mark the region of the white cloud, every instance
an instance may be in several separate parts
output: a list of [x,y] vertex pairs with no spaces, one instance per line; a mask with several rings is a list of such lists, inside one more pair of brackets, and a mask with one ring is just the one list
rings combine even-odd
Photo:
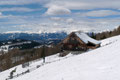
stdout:
[[[59,21],[55,22],[53,19],[53,21],[49,19],[44,21],[47,21],[43,23],[44,22],[40,23],[30,23],[22,25],[20,25],[16,26],[20,29],[19,27],[22,27],[21,30],[31,31],[38,32],[44,32],[42,31],[49,32],[54,32],[61,31],[65,31],[69,33],[73,31],[77,31],[82,30],[87,32],[88,31],[100,31],[108,29],[112,29],[117,26],[119,25],[119,23],[120,19],[113,20],[109,19],[80,19],[78,20],[70,18],[63,18],[63,21]],[[71,21],[70,22],[70,23],[67,22]],[[38,22],[40,22],[39,20]],[[71,22],[72,21],[74,22]]]
[[40,4],[42,4],[50,1],[48,0],[0,0],[0,5],[20,5],[31,4],[35,3]]
[[51,2],[47,4],[46,3],[46,7],[52,6],[53,5],[57,5],[65,7],[69,9],[90,9],[103,8],[108,8],[119,9],[120,7],[119,2],[120,4],[120,0],[51,0]]
[[70,10],[61,6],[51,5],[53,6],[49,7],[46,13],[46,15],[61,15],[70,14],[72,12]]
[[57,27],[61,25],[57,23],[52,23],[54,24],[52,25]]
[[74,23],[74,19],[70,18],[69,18],[65,21],[68,23]]
[[118,12],[110,10],[99,10],[97,11],[92,11],[85,13],[86,16],[97,17],[102,17],[114,15],[120,15],[120,12]]
[[58,22],[61,23],[59,22],[64,23],[74,23],[76,21],[72,18],[67,18],[55,17],[51,17],[50,20],[54,22]]
[[1,11],[0,14],[0,19],[4,17]]
[[0,13],[0,17],[2,15],[1,11]]
[[[25,8],[26,7],[0,8],[0,10],[1,12],[4,12],[4,11],[17,11],[17,12],[21,12],[22,11],[22,12],[31,12],[31,11],[34,11],[39,9],[30,9],[30,8]],[[40,10],[40,9],[39,10]]]
[[120,15],[120,12],[116,11],[108,10],[97,10],[93,11],[83,12],[82,13],[78,12],[79,13],[75,13],[75,15],[83,17],[89,16],[90,17],[104,17],[114,15]]
[[56,17],[51,17],[50,20],[56,21],[60,21],[58,22],[63,21],[63,18],[57,17]]
[[[63,18],[62,21],[57,21],[56,23],[56,21],[51,19],[47,19],[43,22],[39,21],[32,22],[33,20],[30,22],[28,21],[29,22],[25,22],[26,20],[23,19],[23,20],[19,18],[21,20],[16,20],[19,22],[16,22],[14,21],[18,18],[14,18],[16,19],[12,21],[8,24],[13,24],[17,23],[17,24],[19,23],[19,25],[15,25],[17,26],[15,27],[9,25],[8,27],[4,27],[4,29],[8,29],[9,28],[8,32],[9,31],[17,31],[15,30],[21,31],[40,32],[44,32],[42,31],[49,32],[54,32],[61,31],[65,31],[69,33],[73,31],[75,31],[82,30],[87,32],[88,31],[99,31],[108,29],[112,29],[117,26],[119,25],[120,18],[119,20],[119,18],[117,19],[78,19],[80,20],[69,18]],[[70,23],[67,22],[71,21],[70,22]],[[4,22],[0,23],[3,24],[3,23]],[[1,30],[1,26],[0,28]],[[74,22],[71,22],[72,21]]]

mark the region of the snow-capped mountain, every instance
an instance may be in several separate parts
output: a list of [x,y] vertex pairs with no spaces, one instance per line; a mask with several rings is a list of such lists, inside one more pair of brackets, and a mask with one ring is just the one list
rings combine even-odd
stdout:
[[37,42],[41,44],[43,44],[43,43],[48,45],[51,44],[56,44],[60,42],[62,41],[60,40],[63,40],[67,35],[67,33],[63,32],[58,33],[60,32],[56,33],[39,33],[41,34],[35,33],[0,33],[0,43],[1,41],[5,42],[3,41],[8,41],[9,43],[9,40],[13,40],[17,39],[28,40]]
[[22,65],[20,65],[5,71],[0,73],[0,80],[4,80],[9,77],[11,71],[15,69],[16,67],[16,71],[14,74],[15,77],[12,79],[10,80],[120,80],[120,63],[119,65],[120,55],[120,36],[116,36],[116,37],[109,38],[101,41],[102,43],[100,48],[94,50],[81,54],[77,55],[73,55],[72,51],[69,55],[68,55],[65,57],[61,57],[57,56],[60,54],[53,55],[46,58],[46,63],[43,64],[41,59],[34,61],[30,62],[30,63],[29,67],[23,68],[22,69]]
[[67,35],[67,33],[63,32],[57,32],[59,33],[55,32],[57,33],[39,33],[41,34],[35,33],[0,33],[0,41],[14,39],[21,39],[32,40],[39,41],[51,39],[55,40],[56,39],[62,39],[66,37]]

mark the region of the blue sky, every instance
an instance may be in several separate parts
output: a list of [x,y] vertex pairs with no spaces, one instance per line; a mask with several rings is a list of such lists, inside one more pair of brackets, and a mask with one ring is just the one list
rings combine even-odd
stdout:
[[90,31],[98,31],[112,29],[120,25],[120,4],[119,6],[120,0],[0,0],[0,32],[39,32],[37,33],[46,32],[44,31],[48,32],[67,31],[68,33],[70,32],[79,30]]

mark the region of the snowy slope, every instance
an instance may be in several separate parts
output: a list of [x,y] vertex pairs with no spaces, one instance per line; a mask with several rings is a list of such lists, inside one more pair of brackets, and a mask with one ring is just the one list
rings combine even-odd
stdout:
[[[47,61],[49,61],[52,63],[46,64],[32,71],[31,72],[19,77],[12,79],[13,80],[120,80],[120,63],[119,65],[120,57],[120,36],[115,36],[117,37],[110,38],[102,41],[102,47],[95,50],[90,51],[83,54],[78,55],[74,56],[71,55],[67,58],[59,58],[58,55],[55,55],[50,57],[49,56]],[[14,69],[13,67],[12,69],[8,70],[1,73],[0,74],[0,80],[5,80],[5,79],[9,74],[11,70]],[[31,64],[31,67],[35,66],[42,63],[41,60],[39,61],[34,62],[36,63]],[[16,73],[17,73],[24,70],[25,69],[20,68],[20,64]],[[108,44],[109,42],[109,45],[105,45]]]
[[108,45],[117,41],[120,40],[120,36],[116,36],[114,37],[108,38],[104,40],[101,41],[101,46],[103,46]]
[[65,59],[69,57],[72,57],[73,55],[71,53],[68,55],[64,57],[57,57],[59,56],[59,52],[58,54],[46,57],[46,63],[43,64],[43,60],[41,59],[35,60],[31,62],[30,61],[30,66],[25,68],[22,68],[22,65],[19,65],[8,70],[4,71],[0,73],[0,80],[4,80],[8,79],[8,76],[10,76],[10,72],[16,68],[16,73],[15,71],[14,75],[15,77],[18,73],[20,76],[20,78],[22,73],[27,71],[29,68],[30,72],[31,72],[37,69],[36,67],[38,66],[42,66],[47,64],[52,63]]

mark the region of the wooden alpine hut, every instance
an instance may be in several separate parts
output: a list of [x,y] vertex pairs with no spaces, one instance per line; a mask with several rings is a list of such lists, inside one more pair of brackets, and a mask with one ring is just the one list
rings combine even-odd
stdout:
[[84,51],[90,49],[94,49],[100,47],[100,44],[102,44],[98,41],[90,37],[86,34],[82,32],[73,32],[67,36],[61,43],[61,49],[64,50],[71,50],[75,51],[73,50],[80,51]]

